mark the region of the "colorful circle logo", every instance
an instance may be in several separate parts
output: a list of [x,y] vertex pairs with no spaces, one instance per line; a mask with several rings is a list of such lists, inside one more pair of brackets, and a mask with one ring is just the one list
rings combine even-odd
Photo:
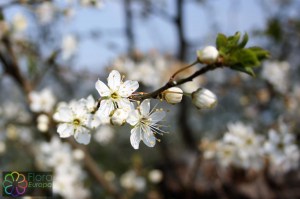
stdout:
[[4,178],[4,180],[2,184],[4,189],[5,194],[15,197],[23,195],[26,191],[26,189],[28,186],[28,182],[23,174],[19,174],[18,172],[14,171],[14,172],[6,174]]

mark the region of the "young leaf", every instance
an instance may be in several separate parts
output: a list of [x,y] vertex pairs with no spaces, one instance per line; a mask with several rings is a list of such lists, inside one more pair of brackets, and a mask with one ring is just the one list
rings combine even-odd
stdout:
[[257,57],[256,57],[255,53],[248,49],[244,49],[237,52],[237,57],[240,63],[245,67],[254,67],[259,65],[260,63]]
[[256,56],[260,61],[269,57],[270,56],[269,52],[259,47],[255,46],[253,47],[247,48],[250,50],[254,53],[255,53]]
[[245,33],[241,42],[241,43],[237,46],[241,49],[245,47],[247,43],[249,38],[247,33]]
[[219,33],[216,40],[216,45],[218,50],[221,50],[219,49],[223,48],[227,46],[227,37],[223,34]]
[[229,67],[234,70],[235,70],[246,73],[247,74],[251,76],[255,77],[255,73],[254,73],[252,68],[250,67],[245,67],[238,65],[233,66]]

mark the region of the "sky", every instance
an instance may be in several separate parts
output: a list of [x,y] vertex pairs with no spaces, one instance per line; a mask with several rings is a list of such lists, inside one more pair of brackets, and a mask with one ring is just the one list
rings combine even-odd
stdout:
[[[60,24],[61,34],[75,34],[80,40],[77,53],[72,62],[73,67],[79,70],[84,69],[93,70],[110,64],[113,59],[126,52],[126,40],[122,32],[124,29],[124,11],[123,6],[120,0],[106,0],[104,5],[101,9],[75,7],[75,14],[73,19],[64,21]],[[263,10],[259,3],[259,0],[209,0],[204,4],[196,3],[190,0],[187,0],[185,7],[185,24],[187,40],[194,44],[196,48],[201,48],[207,45],[214,45],[215,36],[220,32],[227,34],[233,34],[237,31],[246,32],[250,33],[255,29],[262,29],[266,22],[266,10]],[[175,26],[168,21],[160,16],[152,15],[146,20],[139,15],[134,15],[134,22],[135,28],[134,32],[137,42],[137,49],[144,52],[154,49],[158,50],[162,52],[174,54],[177,48],[177,36]],[[156,0],[157,7],[164,10],[171,15],[175,14],[175,0]],[[7,10],[6,14],[11,18],[15,13],[23,10],[18,7],[14,7]],[[97,30],[101,30],[100,37],[93,39],[88,36]],[[63,1],[56,0],[57,5],[63,6]],[[136,4],[133,7],[134,10],[140,10],[140,6]]]

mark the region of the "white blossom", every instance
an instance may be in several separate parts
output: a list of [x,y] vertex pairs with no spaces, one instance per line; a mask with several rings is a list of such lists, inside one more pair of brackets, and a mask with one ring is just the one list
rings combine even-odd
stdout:
[[192,93],[192,103],[199,109],[209,109],[214,108],[217,104],[217,98],[215,94],[209,90],[204,88],[200,88],[198,89]]
[[183,93],[183,92],[180,88],[176,87],[172,87],[168,89],[163,92],[163,97],[168,103],[173,104],[180,103],[182,99]]
[[198,58],[200,62],[202,62],[206,64],[212,64],[216,62],[219,55],[219,53],[217,49],[213,46],[207,46],[202,50],[197,51]]
[[105,85],[102,81],[98,80],[95,85],[96,88],[101,97],[101,101],[100,106],[98,111],[99,117],[105,116],[106,117],[110,115],[111,111],[118,108],[130,110],[132,109],[132,105],[129,99],[129,98],[135,90],[136,91],[139,86],[138,82],[136,81],[128,80],[124,82],[122,82],[121,76],[119,72],[115,70],[111,71],[108,77],[108,86]]
[[146,98],[140,105],[137,109],[131,112],[127,120],[127,122],[133,126],[133,128],[131,131],[130,142],[134,149],[138,149],[140,141],[143,141],[148,147],[152,147],[154,146],[156,142],[156,138],[154,134],[159,133],[157,134],[162,134],[162,130],[160,130],[160,125],[156,123],[161,121],[165,116],[165,112],[161,110],[154,110],[150,111],[150,100]]
[[128,119],[129,113],[130,111],[125,109],[121,109],[119,108],[115,110],[112,112],[111,121],[110,119],[111,123],[112,124],[118,126],[120,126],[124,124],[125,124],[127,117]]
[[91,120],[91,115],[88,111],[86,107],[86,102],[84,99],[76,102],[72,102],[67,106],[62,106],[58,108],[57,112],[53,116],[56,121],[59,122],[59,123],[57,130],[58,134],[59,132],[60,137],[64,138],[69,137],[73,135],[77,142],[83,144],[87,144],[90,142],[91,134],[90,136]]
[[35,91],[33,91],[29,93],[30,103],[30,109],[34,112],[44,112],[48,113],[52,112],[54,106],[56,102],[56,100],[51,90],[47,88],[46,88],[39,92]]

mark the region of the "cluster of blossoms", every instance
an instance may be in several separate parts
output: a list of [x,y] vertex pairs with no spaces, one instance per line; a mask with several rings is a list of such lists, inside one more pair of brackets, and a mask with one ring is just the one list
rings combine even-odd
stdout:
[[53,170],[53,193],[61,195],[65,198],[70,199],[76,198],[81,199],[88,198],[90,194],[89,190],[84,187],[83,181],[85,180],[85,176],[82,172],[82,167],[80,163],[84,156],[84,152],[79,149],[72,150],[69,144],[61,142],[57,137],[53,137],[50,142],[41,143],[37,149],[37,166],[44,170],[49,169]]
[[136,52],[134,56],[122,56],[116,59],[112,64],[112,69],[117,70],[126,75],[130,79],[136,80],[144,85],[148,87],[155,88],[162,86],[168,79],[176,70],[180,69],[181,65],[179,61],[173,59],[167,56],[163,56],[155,52],[151,52],[146,54],[141,54],[140,52]]
[[[141,93],[136,92],[139,86],[138,81],[128,80],[124,81],[119,72],[113,69],[108,76],[108,85],[99,80],[96,82],[95,87],[101,97],[96,101],[90,96],[86,99],[81,99],[78,101],[73,101],[68,104],[64,103],[58,105],[57,110],[52,117],[59,123],[57,131],[62,138],[73,136],[80,144],[89,144],[91,137],[91,131],[104,123],[107,125],[107,122],[102,121],[110,121],[111,125],[120,126],[126,123],[132,126],[130,142],[134,149],[138,149],[141,141],[149,147],[153,147],[158,139],[156,135],[161,135],[165,132],[161,129],[162,125],[157,124],[164,119],[166,113],[162,109],[154,108],[151,111],[150,104],[150,99],[139,100],[135,97]],[[196,107],[201,109],[206,108],[213,108],[216,104],[216,96],[210,91],[208,89],[200,88],[191,94],[192,101]],[[162,92],[161,99],[171,104],[179,103],[182,100],[183,92],[179,87],[172,87]]]
[[300,153],[299,149],[295,143],[295,137],[289,131],[286,125],[281,122],[279,127],[279,131],[275,131],[274,129],[269,130],[267,139],[263,136],[255,133],[252,127],[244,125],[243,123],[238,122],[228,124],[228,130],[220,141],[213,142],[206,140],[203,141],[201,145],[204,151],[204,157],[207,159],[214,159],[218,160],[219,164],[224,167],[232,166],[240,168],[258,170],[263,168],[268,161],[271,169],[271,170],[285,172],[298,168],[300,157]]
[[49,116],[53,111],[54,107],[56,103],[56,99],[51,90],[47,88],[45,88],[39,92],[35,91],[32,91],[29,95],[30,103],[30,107],[31,111],[39,114],[37,118],[37,127],[39,131],[44,132],[48,131],[50,123],[50,119]]

